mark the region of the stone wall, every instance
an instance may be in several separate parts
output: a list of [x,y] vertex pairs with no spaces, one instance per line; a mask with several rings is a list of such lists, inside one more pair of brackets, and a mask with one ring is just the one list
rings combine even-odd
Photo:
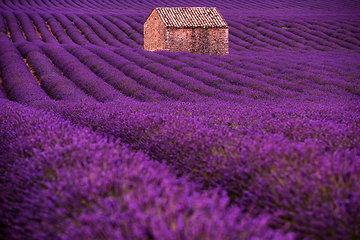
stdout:
[[228,28],[198,28],[184,29],[168,28],[166,34],[166,45],[165,50],[176,52],[185,51],[202,54],[224,55],[229,53],[228,46]]
[[166,29],[164,24],[161,20],[160,17],[156,11],[153,11],[148,18],[144,25],[144,49],[147,50],[151,51],[160,50],[165,50],[165,35]]
[[216,55],[225,55],[229,53],[229,49],[228,28],[210,28],[208,29],[210,42],[211,43],[209,47],[209,54]]

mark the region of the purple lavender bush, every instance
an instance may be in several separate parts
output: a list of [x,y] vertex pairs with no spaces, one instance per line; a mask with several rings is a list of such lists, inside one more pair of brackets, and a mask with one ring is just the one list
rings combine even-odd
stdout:
[[215,190],[201,193],[196,190],[196,185],[188,182],[186,178],[177,178],[173,171],[163,164],[151,160],[144,154],[132,151],[121,145],[119,141],[102,137],[86,128],[76,128],[69,123],[53,115],[4,100],[1,101],[1,119],[2,123],[1,136],[2,157],[1,168],[1,221],[0,226],[2,237],[14,239],[69,239],[114,239],[174,239],[178,238],[189,239],[220,239],[247,238],[270,239],[293,239],[294,234],[284,234],[278,230],[272,230],[266,226],[270,216],[265,215],[250,219],[243,215],[238,207],[228,207],[229,201],[227,197]]

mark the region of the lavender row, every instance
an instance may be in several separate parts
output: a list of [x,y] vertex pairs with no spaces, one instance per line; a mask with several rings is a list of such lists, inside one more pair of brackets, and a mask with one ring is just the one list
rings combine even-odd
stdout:
[[98,24],[102,25],[112,36],[109,38],[108,39],[110,40],[114,38],[118,41],[117,46],[122,46],[122,44],[126,45],[130,47],[138,47],[134,42],[134,41],[127,36],[124,32],[111,22],[107,20],[107,19],[100,15],[97,15],[93,16],[93,19],[98,22]]
[[0,69],[2,81],[2,86],[3,86],[8,98],[15,101],[26,104],[33,101],[37,101],[50,100],[50,99],[44,91],[31,73],[23,58],[8,37],[8,36],[3,33],[0,33],[0,43],[1,41],[0,56],[1,59],[0,64]]
[[55,37],[52,33],[44,19],[37,13],[33,12],[29,12],[28,15],[35,26],[38,32],[40,33],[41,37],[42,40],[47,43],[57,43],[57,41]]
[[360,38],[358,34],[356,33],[360,33],[360,29],[359,27],[355,27],[357,26],[357,22],[356,19],[349,19],[341,21],[337,24],[340,28],[346,30],[348,32],[352,33],[354,37],[358,39]]
[[122,2],[118,3],[119,2],[115,2],[108,0],[105,0],[101,1],[95,1],[98,2],[98,3],[99,8],[98,6],[97,9],[105,10],[105,11],[109,9],[117,9],[121,8],[122,4]]
[[[310,91],[313,89],[293,83],[298,80],[304,80],[307,86],[311,86],[314,90],[324,88],[332,88],[336,91],[343,91],[347,88],[351,92],[356,93],[351,88],[355,89],[359,86],[354,84],[360,83],[356,81],[357,71],[354,63],[356,54],[331,54],[333,55],[319,53],[310,55],[289,52],[283,53],[272,53],[270,57],[267,53],[256,53],[246,52],[211,58],[202,55],[201,58],[209,62],[217,63],[217,65],[248,76],[267,81],[272,84],[278,85],[282,87],[293,89],[303,89],[300,91]],[[291,77],[286,75],[292,75],[295,71],[303,76],[295,77]],[[337,86],[323,86],[315,82],[322,82],[321,84],[329,84]],[[283,79],[290,80],[285,82]]]
[[14,42],[19,42],[26,41],[25,36],[25,35],[19,24],[19,22],[18,20],[12,12],[3,12],[3,16],[5,17],[9,33],[10,33],[11,39]]
[[[266,41],[261,42],[257,39],[260,35],[257,35],[257,38],[253,37],[243,32],[233,28],[231,28],[229,32],[231,37],[229,37],[229,41],[234,44],[238,46],[243,47],[250,50],[254,50],[254,47],[262,47],[267,49],[274,50],[278,48],[284,49],[288,49],[288,47],[282,43],[269,40],[265,42]],[[239,50],[244,50],[240,48]]]
[[327,77],[338,78],[350,82],[355,82],[348,76],[356,76],[357,72],[354,62],[356,62],[356,54],[347,54],[343,53],[333,54],[320,54],[320,53],[309,55],[294,53],[288,51],[284,54],[276,53],[268,57],[268,53],[261,53],[255,54],[251,52],[224,56],[225,57],[216,57],[216,58],[234,66],[237,68],[241,68],[241,71],[253,70],[258,71],[265,75],[273,76],[279,79],[279,76],[288,72],[292,73],[292,69],[317,74],[321,74]]
[[183,101],[201,101],[206,100],[206,98],[182,88],[177,85],[166,80],[140,67],[134,63],[122,57],[115,53],[110,50],[102,48],[95,46],[86,46],[86,48],[94,53],[106,61],[111,65],[115,67],[121,71],[127,76],[133,79],[138,83],[163,95],[176,100]]
[[133,21],[127,21],[121,20],[125,18],[126,19],[124,16],[121,16],[121,19],[110,16],[104,16],[116,26],[123,31],[126,35],[127,36],[131,38],[131,40],[135,41],[138,45],[143,46],[143,25],[137,23],[132,20]]
[[138,15],[132,15],[128,17],[130,17],[137,22],[142,26],[143,26],[145,22],[147,17],[145,12],[145,15],[140,15],[136,14]]
[[[48,4],[50,4],[50,2],[46,1],[46,5],[41,1],[30,0],[28,1],[14,1],[15,5],[19,8],[19,11],[21,8],[21,11],[28,11],[30,9],[34,10],[38,10],[42,9],[43,10],[48,10],[48,8]],[[46,9],[43,8],[42,6],[45,6],[47,7]],[[41,7],[40,5],[39,7],[39,3],[42,5]]]
[[44,19],[50,28],[52,35],[56,38],[59,43],[64,44],[69,44],[73,43],[69,36],[68,36],[64,30],[64,29],[51,14],[47,13],[41,13],[42,18]]
[[[360,42],[349,32],[338,39],[334,38],[335,35],[338,38],[337,33],[332,30],[328,33],[331,37],[321,32],[311,30],[304,26],[300,25],[293,21],[287,22],[282,24],[280,23],[270,24],[264,23],[264,20],[257,22],[251,19],[242,19],[239,25],[238,19],[234,18],[227,19],[231,27],[230,32],[235,35],[252,43],[257,43],[255,39],[258,39],[266,44],[271,44],[272,46],[285,47],[282,43],[292,47],[296,47],[304,50],[304,44],[320,50],[331,50],[335,47],[336,49],[337,44],[343,47],[356,50]],[[270,48],[265,45],[259,45],[263,47]],[[310,43],[308,40],[314,41]]]
[[229,32],[229,49],[233,49],[237,51],[242,51],[250,48],[251,44],[233,35],[232,32]]
[[260,80],[250,78],[241,74],[236,73],[216,66],[197,59],[194,61],[194,54],[182,54],[180,55],[169,52],[163,51],[159,53],[161,54],[170,57],[185,63],[193,68],[197,68],[205,70],[206,72],[225,80],[231,84],[238,86],[242,86],[247,87],[253,90],[265,93],[265,97],[260,98],[267,98],[274,94],[280,96],[285,96],[288,94],[286,90],[284,90],[277,86],[274,86]]
[[45,44],[41,46],[42,51],[47,55],[56,67],[62,71],[62,74],[74,82],[76,86],[77,86],[87,94],[91,96],[97,100],[102,102],[106,101],[121,100],[125,100],[128,98],[122,94],[96,75],[88,68],[81,63],[77,58],[73,56],[64,49],[57,45],[53,45]]
[[127,23],[131,28],[132,28],[141,35],[143,35],[143,23],[141,23],[137,20],[135,20],[139,18],[135,15],[128,16],[124,15],[120,15],[116,17]]
[[83,36],[79,30],[64,14],[60,13],[56,13],[53,15],[58,22],[59,20],[59,22],[66,31],[67,35],[71,38],[74,43],[81,45],[89,44],[89,41]]
[[[212,80],[207,79],[202,81],[200,81],[195,78],[187,76],[181,73],[170,67],[167,67],[161,64],[154,62],[150,59],[143,56],[143,55],[148,53],[145,51],[140,51],[140,54],[131,50],[127,51],[121,50],[115,50],[115,54],[116,53],[125,58],[133,62],[142,68],[147,70],[169,81],[174,83],[183,88],[196,93],[209,97],[222,100],[240,102],[244,101],[244,97],[240,96],[241,97],[227,93],[225,93],[208,83]],[[223,84],[227,86],[222,86],[222,90],[223,89],[227,90],[232,87],[227,84]],[[243,89],[236,88],[238,95]]]
[[[299,96],[299,93],[314,93],[314,89],[306,88],[300,85],[269,76],[266,76],[273,71],[263,66],[257,68],[253,66],[247,61],[240,60],[238,55],[235,57],[230,55],[218,59],[205,56],[201,56],[200,60],[222,69],[225,69],[236,74],[243,76],[247,79],[247,82],[253,82],[249,84],[250,86],[255,84],[259,81],[277,88],[276,90],[273,88],[269,88],[267,93],[269,93],[281,96],[295,98],[293,97]],[[187,55],[190,57],[195,57],[190,54]],[[264,74],[260,73],[265,70]],[[278,90],[280,88],[282,90]]]
[[89,1],[83,1],[79,0],[77,1],[73,1],[77,6],[78,7],[85,10],[90,9],[95,6],[91,6],[88,2]]
[[[272,46],[277,47],[285,48],[294,47],[294,42],[287,40],[282,37],[278,36],[275,37],[271,32],[260,32],[254,29],[259,27],[257,26],[249,26],[244,20],[239,23],[234,19],[235,20],[229,20],[229,24],[234,27],[233,32],[236,33],[236,36],[247,39],[254,41],[257,39],[261,41],[264,44],[268,44]],[[243,34],[246,33],[247,35]]]
[[228,195],[243,211],[254,215],[267,212],[272,214],[271,224],[279,228],[295,231],[301,238],[321,236],[349,237],[357,234],[358,213],[360,198],[360,185],[357,180],[360,176],[359,147],[358,113],[357,101],[336,103],[335,100],[324,99],[322,103],[286,102],[279,103],[258,101],[244,105],[232,103],[216,102],[193,104],[175,102],[158,104],[132,103],[115,104],[111,103],[100,106],[80,104],[76,105],[68,104],[64,107],[45,103],[34,105],[44,109],[51,109],[61,116],[66,118],[75,124],[92,127],[105,135],[117,137],[133,148],[145,151],[155,160],[164,161],[175,169],[179,175],[190,174],[190,180],[200,184],[205,188],[220,187],[227,191]]
[[266,37],[279,41],[291,47],[302,48],[302,45],[298,42],[302,40],[302,39],[295,35],[290,32],[287,31],[288,27],[281,27],[276,29],[275,27],[269,26],[270,29],[266,28],[266,29],[261,26],[258,26],[262,23],[258,22],[255,22],[255,23],[251,20],[245,21],[247,20],[240,22],[243,24],[247,27],[248,27],[252,28],[254,32],[258,34],[259,33],[263,35],[266,35]]
[[67,78],[63,76],[61,71],[52,64],[52,63],[40,49],[40,48],[33,44],[29,43],[18,44],[17,48],[29,65],[34,71],[34,73],[39,81],[41,82],[41,86],[46,92],[50,97],[56,100],[79,101],[85,101],[90,102],[95,101],[93,98],[87,95],[82,91],[71,81]]
[[[326,39],[330,39],[333,41],[335,37],[335,41],[339,39],[344,40],[355,45],[360,46],[360,41],[359,43],[360,37],[355,33],[359,33],[360,29],[353,26],[349,26],[348,24],[339,24],[339,21],[334,22],[330,25],[326,24],[327,23],[321,22],[308,21],[304,24],[303,29],[304,29],[315,35],[316,34],[321,36],[325,38]],[[304,22],[296,22],[300,24]]]
[[306,79],[306,81],[311,83],[304,83],[307,85],[314,88],[319,89],[323,91],[329,91],[333,93],[340,94],[344,94],[345,91],[349,92],[353,94],[360,95],[360,85],[355,83],[351,83],[335,78],[331,77],[327,77],[320,73],[316,74],[302,71],[298,70],[292,69],[291,74],[290,72],[285,75],[281,76],[281,78],[286,79],[296,80],[294,79]]
[[95,20],[89,16],[87,15],[79,15],[79,16],[85,23],[89,25],[89,26],[96,35],[100,38],[107,44],[111,46],[119,47],[123,45],[110,33],[105,29],[105,27],[100,24]]
[[243,25],[241,25],[237,23],[230,20],[228,20],[228,22],[232,28],[230,29],[230,33],[239,38],[248,42],[252,44],[256,44],[262,47],[267,47],[265,48],[273,49],[273,47],[289,48],[290,45],[286,41],[282,43],[281,39],[271,38],[269,38],[269,34],[265,35],[256,31],[253,29]]
[[0,128],[0,146],[7,151],[0,153],[1,165],[0,177],[2,184],[0,188],[1,195],[0,234],[1,238],[22,239],[68,238],[75,239],[177,239],[247,239],[256,237],[258,239],[294,239],[294,234],[283,234],[282,231],[270,229],[267,225],[270,219],[269,215],[262,215],[254,219],[246,218],[237,207],[229,207],[229,199],[218,191],[197,192],[196,185],[188,183],[186,178],[176,178],[175,174],[164,165],[150,160],[146,155],[124,148],[117,142],[92,133],[87,128],[76,128],[54,116],[4,100],[0,100],[0,117],[2,124]]
[[[301,69],[298,70],[296,65],[291,66],[291,70],[289,69],[283,70],[280,76],[274,70],[261,66],[257,66],[252,64],[247,61],[245,62],[240,60],[239,57],[230,56],[226,56],[216,59],[206,56],[202,56],[201,60],[231,71],[241,74],[244,74],[250,77],[267,82],[267,83],[284,88],[301,92],[312,93],[317,90],[339,94],[343,94],[345,90],[355,94],[359,94],[358,90],[360,86],[354,83],[349,83],[345,81],[338,79],[338,76],[326,76],[329,75],[326,71],[316,70],[316,73],[304,71]],[[304,84],[300,85],[295,83],[301,79],[305,79]],[[288,91],[287,95],[289,96],[294,95]]]
[[8,31],[6,23],[2,14],[0,12],[0,32],[7,34],[8,34]]
[[[318,23],[312,23],[315,25],[309,25],[309,23],[302,21],[295,21],[290,23],[288,30],[295,33],[295,34],[304,36],[305,38],[310,39],[314,41],[319,43],[319,44],[328,46],[332,48],[337,48],[337,45],[346,48],[353,49],[357,49],[360,45],[358,39],[354,38],[352,33],[348,32],[345,30],[339,29],[333,30],[321,28],[322,22],[318,20]],[[336,20],[331,24],[336,24],[337,22]],[[340,33],[336,32],[339,31]]]
[[90,26],[79,17],[75,14],[69,13],[65,15],[67,16],[67,18],[72,21],[81,32],[81,33],[89,42],[98,46],[104,47],[108,47],[108,46],[93,30]]
[[[270,29],[267,28],[265,29],[258,24],[254,26],[252,25],[253,21],[247,22],[246,20],[241,22],[242,25],[233,22],[232,23],[236,28],[240,28],[240,30],[245,31],[249,34],[255,36],[257,36],[258,39],[274,46],[285,48],[289,48],[289,47],[293,48],[304,49],[302,45],[297,42],[301,40],[301,39],[281,28],[277,29],[273,27],[269,27]],[[243,25],[245,27],[241,27]]]
[[[149,64],[148,68],[153,68],[153,72],[159,72],[164,78],[169,77],[168,73],[173,71],[173,75],[177,76],[178,75],[175,70],[186,76],[190,77],[189,80],[194,79],[200,81],[209,86],[220,90],[226,94],[228,93],[232,94],[237,95],[238,100],[237,100],[229,95],[224,95],[223,100],[241,101],[247,98],[266,98],[265,94],[261,92],[244,87],[230,84],[229,82],[223,79],[213,75],[200,68],[194,68],[189,66],[183,62],[167,57],[163,55],[149,52],[145,51],[139,51],[141,55],[145,57],[141,63],[139,60],[140,58],[135,57],[134,53],[129,54],[117,52],[125,57],[125,56],[133,61],[138,61],[138,65],[143,63],[145,68]],[[159,69],[154,69],[156,65],[149,63],[149,59],[161,64],[158,68]],[[167,71],[162,71],[162,69],[167,69]],[[179,79],[184,79],[184,77],[179,77]]]
[[26,37],[26,40],[31,42],[38,43],[42,43],[42,39],[41,38],[37,33],[33,23],[27,14],[26,14],[22,12],[18,12],[20,13],[15,13],[15,15],[19,21],[19,23]]
[[0,99],[8,99],[4,89],[2,85],[2,81],[1,76],[0,74]]
[[0,1],[0,6],[2,10],[7,11],[12,11],[13,9],[5,4],[3,0],[1,3]]
[[[129,32],[124,31],[121,25],[120,26],[118,22],[116,19],[107,17],[106,19],[104,16],[97,15],[93,17],[93,18],[106,28],[116,39],[120,41],[124,44],[130,47],[138,48],[139,46],[137,45],[143,45],[143,36],[139,35],[134,38]],[[127,27],[124,28],[127,29]],[[136,43],[134,41],[135,39]]]
[[64,47],[67,50],[99,77],[103,79],[108,83],[126,95],[134,98],[141,101],[147,101],[151,102],[162,101],[166,100],[167,98],[154,91],[151,90],[139,84],[135,81],[120,71],[115,67],[109,64],[104,60],[97,56],[97,55],[86,49],[78,46],[69,45]]
[[[328,46],[332,48],[337,48],[342,47],[342,43],[338,39],[334,39],[331,35],[335,32],[330,30],[330,34],[326,29],[322,29],[323,31],[316,30],[316,31],[313,30],[301,25],[305,25],[305,23],[299,24],[298,22],[293,24],[292,23],[292,27],[289,31],[300,36],[306,38],[304,39],[309,39],[320,44]],[[324,42],[324,40],[330,41],[328,42]]]
[[[338,46],[347,48],[352,49],[357,49],[353,47],[355,46],[350,45],[345,42],[345,43],[336,39],[336,40],[330,39],[333,40],[329,43],[324,42],[324,38],[326,38],[323,33],[309,30],[305,32],[303,31],[301,31],[296,28],[292,29],[289,30],[289,31],[295,34],[303,37],[307,40],[310,40],[317,43],[317,44],[324,45],[325,45],[332,48],[337,48]],[[311,43],[305,42],[303,43],[305,44],[309,44]]]
[[29,0],[30,4],[33,6],[33,10],[37,12],[39,11],[43,12],[56,11],[68,11],[72,9],[74,9],[79,10],[75,7],[77,6],[73,4],[73,1],[60,0],[55,2],[53,1],[45,1]]

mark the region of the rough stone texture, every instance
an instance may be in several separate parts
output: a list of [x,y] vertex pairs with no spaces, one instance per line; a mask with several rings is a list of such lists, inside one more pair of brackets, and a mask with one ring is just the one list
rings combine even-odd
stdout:
[[[193,8],[197,10],[186,11],[186,8],[180,8],[184,14],[176,15],[176,19],[185,24],[176,24],[175,20],[164,22],[164,19],[174,18],[174,16],[164,16],[164,14],[170,14],[176,12],[170,10],[178,8],[166,8],[168,11],[157,11],[161,8],[155,8],[151,13],[144,25],[144,49],[149,51],[162,50],[166,50],[175,52],[184,51],[201,54],[224,55],[229,53],[228,42],[228,26],[225,21],[215,8]],[[207,9],[212,15],[217,14],[217,19],[221,19],[215,22],[211,19],[206,19],[208,14],[194,16],[190,14],[196,14],[199,12],[206,12]],[[203,26],[199,25],[200,22],[204,22]],[[215,23],[213,25],[211,21]]]
[[161,19],[157,11],[152,11],[150,15],[144,25],[144,49],[151,51],[160,50],[165,50],[165,46],[166,40],[165,42],[166,29],[165,25]]
[[204,54],[219,55],[223,55],[228,54],[228,29],[206,28],[194,28],[192,29],[167,29],[168,34],[168,38],[166,40],[166,46],[165,50],[174,51],[172,52],[186,51],[194,53]]

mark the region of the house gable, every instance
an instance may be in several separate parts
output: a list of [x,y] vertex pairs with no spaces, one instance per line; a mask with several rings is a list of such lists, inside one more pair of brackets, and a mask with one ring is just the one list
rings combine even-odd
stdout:
[[148,50],[153,51],[159,49],[165,49],[165,33],[166,29],[164,24],[157,11],[154,9],[150,14],[145,23],[144,24],[144,48]]

